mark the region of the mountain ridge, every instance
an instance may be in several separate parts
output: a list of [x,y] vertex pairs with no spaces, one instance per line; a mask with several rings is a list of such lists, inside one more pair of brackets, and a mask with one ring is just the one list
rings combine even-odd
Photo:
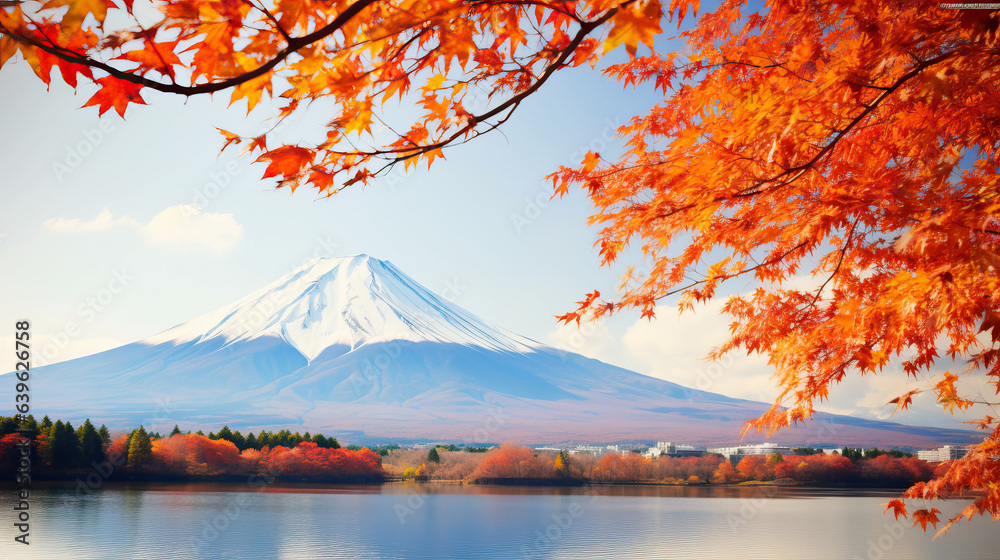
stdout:
[[[770,405],[693,389],[547,346],[494,325],[434,294],[388,262],[364,255],[312,261],[243,298],[151,337],[97,354],[32,370],[34,408],[50,417],[78,421],[86,417],[112,427],[144,426],[162,431],[178,424],[184,429],[214,429],[225,424],[234,429],[288,428],[333,434],[356,441],[425,439],[485,443],[513,439],[536,442],[569,441],[664,440],[712,444],[736,442],[743,422],[764,412]],[[776,434],[771,441],[801,444],[903,445],[922,446],[973,441],[975,432],[920,427],[819,413],[815,422]],[[14,399],[10,387],[0,387],[0,398]]]

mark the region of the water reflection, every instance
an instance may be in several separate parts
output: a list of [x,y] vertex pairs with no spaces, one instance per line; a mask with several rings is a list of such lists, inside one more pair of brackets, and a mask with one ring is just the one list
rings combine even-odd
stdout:
[[[32,493],[32,523],[30,555],[8,537],[0,545],[0,558],[279,558],[410,559],[456,560],[549,558],[570,560],[750,557],[754,558],[970,558],[995,559],[1000,540],[990,520],[979,518],[932,542],[931,535],[882,515],[879,505],[898,495],[898,491],[855,491],[762,487],[712,487],[604,486],[547,488],[402,483],[370,486],[268,485],[260,488],[237,484],[110,484],[89,495],[77,496],[72,485],[38,485]],[[965,502],[934,504],[946,514],[959,511]]]

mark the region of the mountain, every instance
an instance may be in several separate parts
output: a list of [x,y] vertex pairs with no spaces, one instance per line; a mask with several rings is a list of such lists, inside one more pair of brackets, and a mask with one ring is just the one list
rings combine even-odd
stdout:
[[[435,295],[388,262],[362,255],[315,261],[236,302],[146,339],[101,353],[32,370],[31,396],[36,414],[78,421],[86,417],[112,427],[144,426],[164,432],[177,423],[183,428],[214,430],[226,424],[233,428],[323,432],[354,442],[425,439],[492,443],[509,439],[531,442],[653,440],[711,444],[736,441],[743,422],[760,414],[769,405],[688,388],[546,346],[493,325]],[[771,440],[806,445],[924,446],[970,441],[971,432],[917,427],[854,417],[820,414],[815,422],[779,434]],[[13,403],[13,383],[0,387],[0,399]]]

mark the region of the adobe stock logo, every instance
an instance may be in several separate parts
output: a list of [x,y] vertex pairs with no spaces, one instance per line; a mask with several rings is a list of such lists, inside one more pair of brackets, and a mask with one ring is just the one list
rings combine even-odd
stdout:
[[964,2],[960,3],[956,2],[940,2],[939,7],[943,9],[962,10],[996,10],[1000,9],[1000,3],[996,2]]

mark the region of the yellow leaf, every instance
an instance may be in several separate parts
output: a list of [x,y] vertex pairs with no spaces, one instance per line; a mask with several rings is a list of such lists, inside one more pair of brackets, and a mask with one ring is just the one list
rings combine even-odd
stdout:
[[604,44],[604,50],[605,54],[624,43],[627,51],[633,59],[636,54],[638,44],[641,42],[653,50],[653,37],[662,32],[659,22],[662,16],[662,6],[657,0],[651,0],[640,7],[633,4],[619,11],[612,19],[614,26]]
[[427,80],[427,83],[420,88],[428,92],[435,91],[441,88],[445,78],[443,75],[438,74]]
[[247,113],[249,114],[260,101],[265,90],[271,95],[272,89],[272,83],[269,74],[265,74],[238,85],[233,89],[229,105],[243,98],[247,98]]
[[104,24],[103,23],[107,14],[108,0],[51,0],[43,5],[41,9],[53,9],[69,5],[67,13],[61,19],[61,29],[64,34],[71,35],[81,28],[84,20],[88,14],[92,14],[100,26]]

